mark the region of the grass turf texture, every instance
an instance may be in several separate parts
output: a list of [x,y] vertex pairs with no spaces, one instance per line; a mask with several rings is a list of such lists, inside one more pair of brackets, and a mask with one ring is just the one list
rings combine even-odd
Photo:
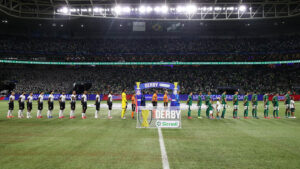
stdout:
[[[100,109],[100,119],[93,119],[95,108],[88,107],[86,120],[80,119],[81,107],[79,101],[77,104],[76,119],[58,119],[58,103],[55,101],[54,119],[45,119],[47,109],[43,110],[44,119],[36,119],[36,101],[33,106],[32,119],[6,119],[6,115],[8,106],[7,101],[0,101],[0,169],[18,168],[19,169],[52,168],[79,169],[112,168],[155,169],[162,168],[161,155],[158,139],[158,133],[156,129],[136,129],[136,120],[130,120],[131,109],[127,110],[125,121],[120,119],[120,110],[112,110],[113,119],[107,119],[107,109]],[[229,119],[219,120],[197,119],[197,110],[192,111],[193,120],[188,120],[186,109],[182,113],[182,129],[163,129],[163,134],[170,167],[176,169],[183,168],[187,169],[194,168],[270,168],[300,168],[300,116],[296,119],[262,119],[263,116],[262,102],[259,102],[258,113],[261,119]],[[283,102],[280,102],[280,116],[283,117],[285,109]],[[68,117],[70,108],[69,104],[66,104],[65,116]],[[242,103],[239,104],[239,117],[243,115]],[[232,117],[232,111],[227,110],[226,117]],[[17,116],[17,103],[13,115]],[[296,102],[296,108],[300,107],[300,103]],[[296,109],[296,116],[300,113],[299,109]],[[272,108],[268,114],[272,116]],[[202,117],[206,112],[202,110]],[[251,115],[251,108],[248,113]]]

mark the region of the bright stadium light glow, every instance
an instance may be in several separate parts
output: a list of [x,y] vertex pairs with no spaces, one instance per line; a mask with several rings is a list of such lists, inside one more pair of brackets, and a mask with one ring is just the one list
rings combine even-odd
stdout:
[[149,6],[146,8],[146,12],[149,13],[153,11],[153,8]]
[[122,10],[123,13],[130,13],[131,9],[130,7],[123,7]]
[[176,8],[176,11],[179,13],[181,13],[185,11],[185,7],[179,6]]
[[67,7],[63,7],[61,10],[62,13],[67,14],[69,10]]
[[160,13],[164,14],[168,13],[169,9],[168,7],[164,5],[165,6],[156,6],[154,9],[154,10],[156,13]]
[[117,6],[113,8],[113,10],[117,15],[120,14],[121,14],[122,10],[120,6]]
[[95,8],[92,10],[96,13],[99,13],[103,11],[103,9],[101,8],[95,7],[97,8]]
[[214,10],[217,11],[221,11],[223,9],[220,7],[214,7]]
[[242,6],[239,6],[238,10],[242,12],[245,12],[246,10],[246,6],[244,5],[240,5]]
[[139,8],[139,12],[143,14],[144,12],[145,14],[146,10],[145,6],[140,6]]
[[193,14],[197,12],[197,7],[194,5],[187,5],[185,9],[185,13],[189,14]]
[[161,7],[161,13],[165,14],[168,13],[169,9],[168,6],[165,5]]

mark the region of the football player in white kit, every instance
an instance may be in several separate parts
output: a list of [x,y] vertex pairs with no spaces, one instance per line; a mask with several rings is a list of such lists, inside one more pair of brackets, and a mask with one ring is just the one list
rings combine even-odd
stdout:
[[95,118],[98,118],[98,114],[100,109],[100,103],[101,101],[100,94],[101,93],[97,92],[95,103],[96,109],[95,114]]
[[59,117],[60,119],[64,118],[63,112],[65,108],[65,101],[66,99],[65,92],[62,92],[62,93],[59,98],[60,109],[59,113]]
[[25,96],[25,92],[22,92],[22,95],[20,95],[18,101],[19,105],[18,118],[23,118],[24,116],[23,115],[23,111],[25,107],[25,101],[26,97]]
[[289,118],[296,118],[295,115],[295,105],[294,96],[291,97],[290,105],[291,113],[291,117]]
[[53,116],[52,117],[52,113],[54,106],[54,97],[53,93],[55,92],[52,91],[49,96],[48,99],[48,107],[47,118],[52,118]]
[[44,92],[41,92],[39,96],[38,97],[38,101],[37,99],[38,105],[37,118],[43,118],[43,117],[41,113],[43,109],[43,104]]
[[86,113],[85,115],[87,108],[87,91],[84,91],[84,92],[81,98],[82,110],[82,119],[86,119]]
[[14,104],[15,96],[15,92],[12,92],[9,98],[9,104],[8,102],[9,106],[9,109],[7,114],[7,118],[13,118],[12,112],[14,109]]
[[31,92],[27,98],[27,118],[31,118],[32,103],[33,99],[33,93]]
[[71,106],[70,119],[74,119],[75,117],[76,102],[76,91],[73,91],[71,97],[71,103],[70,101]]

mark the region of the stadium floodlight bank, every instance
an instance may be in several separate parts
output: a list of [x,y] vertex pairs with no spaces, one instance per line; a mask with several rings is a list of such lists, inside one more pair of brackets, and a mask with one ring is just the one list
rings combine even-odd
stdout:
[[32,1],[25,3],[21,1],[8,0],[4,1],[0,1],[0,11],[1,11],[11,16],[22,18],[58,19],[66,19],[72,16],[77,17],[87,17],[110,18],[124,19],[145,20],[229,20],[275,18],[281,18],[295,16],[300,14],[300,0],[289,0],[269,1],[267,0],[259,2],[245,2],[241,3],[241,1],[224,3],[224,2],[213,1],[208,3],[168,3],[170,2],[152,4],[150,3],[145,4],[141,3],[123,4],[110,3],[106,4],[100,3],[92,0],[88,1],[69,0],[64,3],[53,1],[46,2]]

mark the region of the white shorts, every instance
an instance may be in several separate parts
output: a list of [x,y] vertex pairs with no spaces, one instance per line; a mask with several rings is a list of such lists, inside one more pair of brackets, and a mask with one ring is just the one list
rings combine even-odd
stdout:
[[244,106],[244,110],[247,110],[248,108],[248,106]]
[[269,107],[269,105],[265,105],[264,108],[266,111]]
[[252,109],[257,109],[257,105],[252,105]]
[[234,109],[238,109],[238,105],[234,105]]
[[286,105],[286,109],[290,109],[290,104],[286,104],[285,107]]
[[274,109],[275,110],[279,110],[279,107],[278,106],[274,106],[273,110]]
[[220,112],[222,110],[219,108],[218,107],[217,112]]
[[213,111],[211,110],[210,109],[209,114],[213,114]]

